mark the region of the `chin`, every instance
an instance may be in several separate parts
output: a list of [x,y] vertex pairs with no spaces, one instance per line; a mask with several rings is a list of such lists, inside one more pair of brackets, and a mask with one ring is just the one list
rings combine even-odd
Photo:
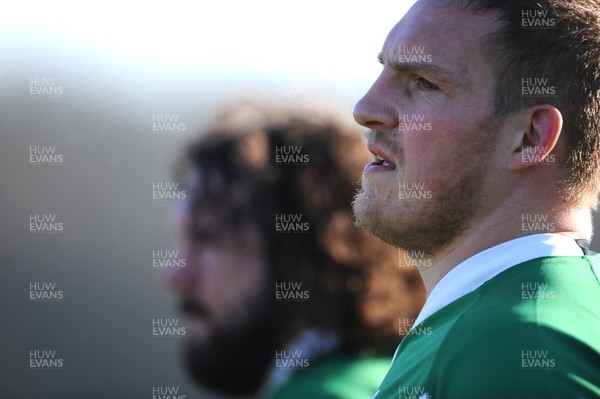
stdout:
[[389,194],[388,199],[383,199],[374,192],[370,190],[361,190],[357,195],[353,203],[353,209],[356,225],[386,243],[398,249],[406,250],[411,249],[423,249],[424,245],[428,241],[420,235],[414,233],[418,228],[408,228],[411,224],[410,215],[414,217],[417,210],[411,210],[403,209],[398,202],[395,203],[396,207],[392,209],[389,205],[393,194]]
[[383,200],[377,197],[377,194],[371,190],[367,189],[362,189],[356,196],[352,205],[356,224],[370,233],[378,237],[383,239],[380,235],[385,225],[389,224],[390,219],[383,216],[384,207]]

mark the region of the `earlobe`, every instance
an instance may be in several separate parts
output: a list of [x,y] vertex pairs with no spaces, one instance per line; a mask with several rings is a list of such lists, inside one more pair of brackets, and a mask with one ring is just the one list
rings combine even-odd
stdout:
[[514,171],[531,167],[541,164],[555,163],[555,154],[552,153],[561,134],[563,121],[560,111],[554,106],[547,104],[543,104],[530,107],[525,115],[526,119],[524,123],[529,128],[520,131],[516,137],[515,146],[508,165],[509,170]]

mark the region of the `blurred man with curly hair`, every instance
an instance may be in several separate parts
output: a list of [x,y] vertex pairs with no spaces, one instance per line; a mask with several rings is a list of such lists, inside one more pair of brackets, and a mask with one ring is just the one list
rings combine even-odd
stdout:
[[179,224],[188,267],[172,272],[170,281],[182,296],[182,308],[189,316],[191,327],[185,357],[189,372],[200,385],[215,392],[231,395],[253,395],[282,399],[331,398],[348,399],[368,397],[381,381],[389,365],[391,353],[400,340],[399,325],[414,319],[425,295],[416,270],[405,263],[397,251],[354,227],[351,203],[356,190],[362,164],[367,156],[357,132],[332,117],[241,105],[223,113],[216,127],[190,146],[183,169],[189,198],[181,208]]

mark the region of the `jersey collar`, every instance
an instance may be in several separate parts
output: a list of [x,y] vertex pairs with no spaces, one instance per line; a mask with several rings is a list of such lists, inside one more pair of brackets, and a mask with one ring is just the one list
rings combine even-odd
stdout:
[[413,324],[413,328],[437,311],[461,297],[475,290],[486,282],[507,269],[533,259],[550,256],[582,256],[584,252],[574,238],[558,234],[543,233],[531,235],[514,239],[495,246],[478,253],[463,261],[447,273],[435,286],[428,297],[419,315]]

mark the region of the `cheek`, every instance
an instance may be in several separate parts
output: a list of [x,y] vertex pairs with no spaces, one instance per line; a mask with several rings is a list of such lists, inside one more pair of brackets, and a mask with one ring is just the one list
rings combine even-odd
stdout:
[[239,309],[244,307],[244,303],[258,296],[261,289],[263,289],[263,283],[264,267],[258,260],[254,260],[248,257],[240,256],[223,256],[218,267],[214,268],[211,276],[207,278],[203,285],[206,301],[226,313],[235,314]]
[[[405,134],[403,138],[404,160],[402,180],[418,183],[422,183],[428,186],[433,185],[441,178],[445,179],[457,172],[463,166],[464,133],[461,137],[461,131],[457,127],[447,123],[443,124],[440,120],[434,120],[431,130]],[[443,126],[442,130],[438,126]]]
[[245,263],[231,269],[230,272],[220,280],[221,292],[221,297],[233,306],[236,306],[245,301],[248,297],[253,297],[260,286],[258,277],[255,268]]
[[442,138],[438,136],[435,132],[419,132],[405,134],[404,139],[403,151],[404,161],[403,168],[404,180],[411,179],[423,180],[432,170],[438,170],[437,164],[440,157],[442,157],[445,149]]

